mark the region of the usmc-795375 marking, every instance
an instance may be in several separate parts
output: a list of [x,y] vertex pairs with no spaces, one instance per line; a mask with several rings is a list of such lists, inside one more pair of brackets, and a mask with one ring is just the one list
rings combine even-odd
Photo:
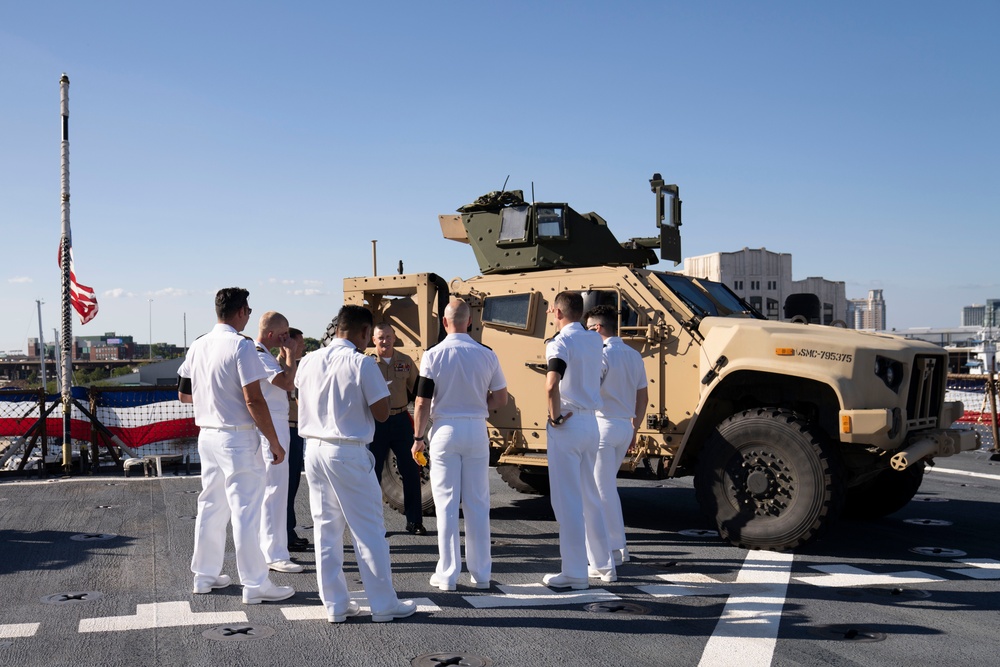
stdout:
[[842,353],[823,350],[805,349],[800,348],[797,356],[848,363],[852,363],[853,355],[848,353]]

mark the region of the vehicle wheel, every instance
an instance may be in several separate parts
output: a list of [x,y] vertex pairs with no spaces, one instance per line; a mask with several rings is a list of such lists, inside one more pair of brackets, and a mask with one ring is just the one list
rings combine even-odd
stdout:
[[843,504],[843,489],[838,462],[829,454],[823,438],[795,413],[775,408],[762,408],[744,411],[727,419],[716,428],[701,452],[695,482],[696,493],[701,508],[716,520],[721,536],[739,547],[780,551],[792,549],[816,537],[841,511]]
[[320,342],[322,347],[328,346],[330,342],[336,337],[336,316],[328,326]]
[[[381,477],[381,486],[384,502],[402,515],[404,512],[404,496],[402,479],[397,467],[395,453],[390,450],[387,454]],[[421,491],[421,507],[423,515],[431,517],[434,513],[434,505],[429,474],[429,467],[423,465],[420,469]]]
[[540,495],[548,495],[550,491],[548,472],[546,468],[525,467],[509,464],[503,464],[496,467],[497,471],[505,483],[513,489],[521,493]]
[[917,492],[922,482],[925,469],[925,462],[921,461],[900,471],[887,468],[871,479],[857,486],[847,489],[847,494],[844,515],[851,518],[866,519],[875,519],[891,514],[903,508]]

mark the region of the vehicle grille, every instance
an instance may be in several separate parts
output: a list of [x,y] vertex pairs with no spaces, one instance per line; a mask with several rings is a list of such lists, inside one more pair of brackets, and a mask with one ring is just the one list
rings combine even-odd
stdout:
[[926,355],[920,355],[915,358],[912,371],[907,398],[907,430],[937,427],[942,401],[942,393],[945,382],[946,365],[940,357]]

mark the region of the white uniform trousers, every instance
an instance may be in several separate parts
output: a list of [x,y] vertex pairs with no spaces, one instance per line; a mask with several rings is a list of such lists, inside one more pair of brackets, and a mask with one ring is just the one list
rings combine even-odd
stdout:
[[626,540],[620,500],[617,485],[617,475],[632,438],[633,428],[631,419],[608,419],[597,417],[600,438],[595,475],[602,504],[609,545],[612,550],[620,550],[625,548]]
[[394,610],[399,602],[392,583],[389,550],[385,534],[381,491],[374,473],[374,457],[364,444],[335,443],[308,437],[305,441],[305,469],[309,487],[311,514],[313,519],[317,577],[320,597],[329,614],[342,613],[351,600],[343,570],[343,537],[345,526],[351,531],[358,568],[373,613]]
[[259,545],[260,515],[264,482],[264,463],[260,448],[260,439],[255,430],[236,431],[202,428],[199,433],[198,448],[201,464],[202,491],[199,496],[191,570],[197,576],[214,579],[221,574],[225,553],[226,525],[231,519],[239,580],[245,588],[256,589],[267,582],[268,570]]
[[459,527],[459,507],[463,510],[465,526],[465,555],[467,569],[475,582],[488,582],[491,577],[489,473],[489,442],[485,418],[438,418],[434,424],[429,444],[431,485],[436,510],[439,556],[435,572],[437,581],[454,585],[461,570],[461,561]]
[[560,552],[562,563],[561,573],[568,577],[586,580],[588,576],[588,565],[605,572],[614,571],[614,565],[605,525],[601,501],[594,474],[598,450],[599,434],[595,412],[563,405],[563,415],[572,410],[573,415],[560,426],[547,425],[547,451],[550,485],[550,499],[559,527]]
[[260,433],[261,448],[265,462],[266,480],[263,497],[260,530],[260,544],[266,562],[271,563],[277,561],[290,559],[288,548],[287,513],[289,477],[289,465],[287,461],[290,439],[290,432],[287,414],[283,414],[271,412],[271,417],[280,445],[286,451],[286,460],[277,465],[272,465],[267,439]]

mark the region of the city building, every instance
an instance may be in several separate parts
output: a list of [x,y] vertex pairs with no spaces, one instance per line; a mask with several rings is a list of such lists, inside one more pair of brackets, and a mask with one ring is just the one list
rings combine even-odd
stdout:
[[850,299],[848,303],[847,322],[850,328],[862,330],[876,330],[881,331],[886,329],[886,307],[881,289],[870,290],[866,299]]
[[[96,361],[132,359],[136,357],[136,347],[132,336],[121,336],[113,332],[107,332],[101,336],[73,336],[73,359]],[[28,356],[37,358],[39,354],[39,342],[37,338],[28,338]],[[59,353],[55,342],[45,342],[46,359],[56,359]]]
[[1000,330],[1000,299],[987,299],[985,305],[978,305],[976,304],[964,306],[962,310],[961,325],[966,326],[985,328],[989,329]]
[[851,322],[847,318],[848,306],[844,281],[832,281],[819,277],[811,277],[800,280],[792,279],[792,257],[790,253],[776,253],[763,248],[755,249],[745,248],[741,251],[713,253],[684,259],[683,273],[688,276],[705,278],[723,283],[769,319],[786,321],[804,319],[812,323],[830,325],[846,322],[849,327]]
[[985,305],[974,305],[964,306],[962,310],[961,322],[961,326],[966,327],[983,327],[985,320]]

